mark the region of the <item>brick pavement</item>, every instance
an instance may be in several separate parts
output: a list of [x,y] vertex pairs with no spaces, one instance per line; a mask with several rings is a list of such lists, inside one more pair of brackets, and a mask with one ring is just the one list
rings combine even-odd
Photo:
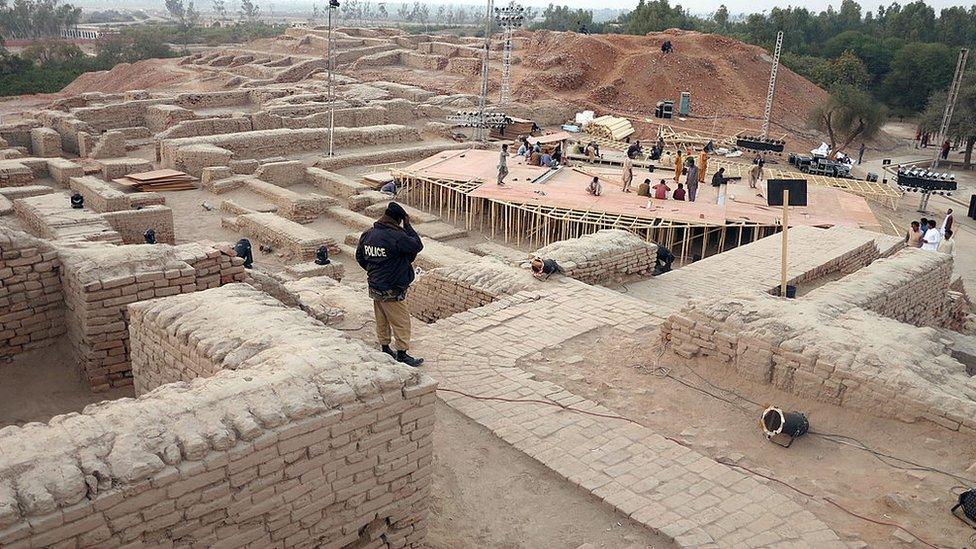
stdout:
[[517,360],[606,325],[632,333],[655,328],[661,319],[648,311],[645,304],[617,292],[573,282],[542,290],[524,291],[482,307],[457,314],[431,325],[414,347],[426,358],[425,371],[439,381],[439,396],[451,406],[489,429],[493,433],[626,515],[684,547],[842,547],[846,544],[823,522],[789,498],[745,474],[680,445],[643,426],[626,420],[567,411],[549,404],[474,399],[450,390],[483,397],[549,401],[592,413],[616,416],[615,412],[549,382],[532,379],[533,375],[516,367]]
[[[646,301],[664,316],[677,311],[691,298],[711,296],[717,298],[726,296],[730,289],[756,290],[766,292],[779,285],[781,264],[781,236],[777,234],[705,259],[651,279],[628,285],[629,295]],[[836,272],[851,273],[880,257],[889,256],[901,246],[904,239],[864,230],[836,226],[826,230],[813,227],[802,226],[790,228],[787,276],[789,284],[805,285]]]

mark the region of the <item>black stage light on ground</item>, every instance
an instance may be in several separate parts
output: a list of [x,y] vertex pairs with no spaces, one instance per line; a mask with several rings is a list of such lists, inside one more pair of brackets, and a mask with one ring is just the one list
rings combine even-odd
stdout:
[[84,197],[78,193],[74,193],[70,199],[71,207],[75,209],[82,209],[84,205]]
[[[789,412],[785,412],[781,409],[774,406],[770,406],[763,412],[760,423],[766,438],[775,443],[788,448],[792,443],[794,439],[803,435],[809,430],[809,422],[804,414],[796,411]],[[789,442],[784,445],[773,441],[773,438],[782,435],[789,437]]]
[[322,245],[324,246],[320,246],[316,252],[315,264],[320,265],[328,265],[330,262],[327,246]]
[[243,266],[248,269],[252,268],[253,262],[253,258],[251,244],[248,239],[240,239],[236,244],[234,248],[237,256],[243,258],[244,260]]
[[[956,516],[971,526],[976,527],[976,488],[964,492],[959,495],[958,503],[950,511]],[[964,515],[968,521],[956,514],[956,510],[961,507]]]
[[144,234],[145,244],[156,244],[156,234],[154,230],[150,228],[145,231]]

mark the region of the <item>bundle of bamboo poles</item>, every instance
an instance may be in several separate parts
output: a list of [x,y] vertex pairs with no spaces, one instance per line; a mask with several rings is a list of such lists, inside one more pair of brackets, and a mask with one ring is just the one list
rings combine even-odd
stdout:
[[587,124],[584,129],[589,134],[617,141],[621,141],[635,132],[635,131],[629,119],[606,115],[594,119]]

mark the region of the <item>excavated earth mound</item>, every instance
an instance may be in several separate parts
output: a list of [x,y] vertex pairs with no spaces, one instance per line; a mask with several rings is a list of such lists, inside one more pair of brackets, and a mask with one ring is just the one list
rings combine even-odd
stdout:
[[[612,35],[583,35],[575,33],[541,31],[519,34],[529,39],[527,49],[517,52],[523,63],[514,69],[514,94],[517,99],[527,101],[539,98],[539,94],[575,102],[603,112],[608,110],[635,115],[651,116],[658,101],[668,99],[677,100],[683,90],[691,93],[692,116],[700,117],[737,118],[741,120],[762,119],[772,57],[763,49],[727,37],[673,29],[644,36]],[[828,94],[814,84],[781,65],[778,73],[776,95],[772,117],[775,126],[799,129],[804,127],[811,107],[826,100]],[[675,51],[667,55],[661,53],[660,44],[670,39]]]

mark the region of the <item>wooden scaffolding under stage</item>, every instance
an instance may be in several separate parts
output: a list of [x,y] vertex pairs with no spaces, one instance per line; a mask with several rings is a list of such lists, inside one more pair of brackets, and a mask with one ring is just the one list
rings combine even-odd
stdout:
[[533,248],[539,248],[556,241],[577,237],[604,229],[623,229],[670,249],[680,262],[705,257],[774,234],[781,229],[780,223],[765,224],[742,221],[723,224],[698,223],[559,207],[549,205],[520,203],[477,196],[470,194],[485,182],[479,180],[459,181],[426,177],[404,170],[394,170],[392,173],[397,182],[399,199],[412,206],[438,214],[442,218],[464,226],[468,230],[476,229],[494,239],[499,237],[520,247],[524,243]]

